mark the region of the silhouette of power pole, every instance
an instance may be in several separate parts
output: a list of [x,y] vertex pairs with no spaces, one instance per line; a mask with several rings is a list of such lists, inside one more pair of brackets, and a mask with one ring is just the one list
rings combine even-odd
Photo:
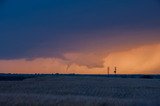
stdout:
[[110,67],[107,68],[108,73],[108,77],[109,75]]
[[117,71],[117,67],[114,68],[114,72],[116,75]]

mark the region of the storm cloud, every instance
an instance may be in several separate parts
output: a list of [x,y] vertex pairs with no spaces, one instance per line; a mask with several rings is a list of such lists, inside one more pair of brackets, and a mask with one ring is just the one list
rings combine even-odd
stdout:
[[[103,67],[104,62],[103,61],[104,57],[109,53],[115,51],[128,49],[137,46],[156,43],[159,43],[160,39],[160,7],[159,0],[94,0],[38,0],[5,0],[7,1],[1,0],[0,4],[4,3],[0,8],[0,59],[3,60],[22,59],[26,59],[30,60],[38,58],[58,58],[72,62],[77,64],[81,66],[82,65],[89,67]],[[66,55],[67,54],[72,54],[72,56]],[[85,61],[81,59],[85,57]],[[76,55],[77,57],[71,57]]]

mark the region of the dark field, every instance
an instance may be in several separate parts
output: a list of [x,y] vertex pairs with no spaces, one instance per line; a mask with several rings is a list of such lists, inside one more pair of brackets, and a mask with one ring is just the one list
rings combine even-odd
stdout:
[[0,89],[0,105],[3,106],[7,105],[8,106],[19,106],[23,105],[28,106],[28,105],[35,106],[42,106],[46,105],[57,106],[109,106],[122,106],[126,105],[133,106],[160,106],[160,82],[159,75],[109,75],[111,76],[103,75],[76,75],[72,74],[68,75],[63,75],[55,74],[57,75],[41,74],[32,74],[28,75],[22,74],[1,74]]

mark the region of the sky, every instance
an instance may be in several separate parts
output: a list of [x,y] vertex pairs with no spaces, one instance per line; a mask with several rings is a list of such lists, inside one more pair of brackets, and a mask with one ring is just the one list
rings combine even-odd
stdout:
[[115,67],[117,67],[117,74],[160,74],[160,0],[0,0],[0,73],[66,73],[89,74],[107,74],[107,67],[110,67],[110,73],[113,73]]

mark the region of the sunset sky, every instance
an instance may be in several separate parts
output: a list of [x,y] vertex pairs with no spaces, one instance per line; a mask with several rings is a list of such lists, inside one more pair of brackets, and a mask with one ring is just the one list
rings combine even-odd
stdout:
[[[107,67],[110,67],[112,74],[116,65],[117,69],[117,74],[160,74],[160,0],[0,0],[0,73],[67,73],[90,74],[107,74]],[[69,67],[68,71],[65,69]]]

